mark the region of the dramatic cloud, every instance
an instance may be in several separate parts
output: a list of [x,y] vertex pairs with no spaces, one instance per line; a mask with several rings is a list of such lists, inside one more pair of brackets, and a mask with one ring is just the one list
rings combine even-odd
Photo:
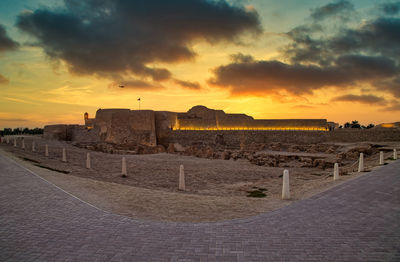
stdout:
[[395,15],[399,13],[400,11],[400,1],[396,1],[398,2],[394,2],[386,3],[382,4],[379,6],[382,11],[387,15]]
[[245,94],[264,95],[284,91],[294,94],[311,94],[314,90],[326,87],[346,88],[351,89],[361,84],[370,86],[373,91],[387,91],[395,97],[400,98],[400,33],[400,18],[384,16],[360,22],[358,26],[350,27],[346,22],[342,22],[337,26],[330,27],[330,19],[338,15],[343,15],[349,12],[355,12],[353,5],[347,1],[337,1],[312,10],[311,16],[313,23],[301,25],[289,31],[286,35],[291,41],[282,51],[282,56],[287,62],[276,60],[258,60],[242,54],[234,55],[230,64],[220,66],[214,69],[214,76],[208,81],[213,85],[224,88],[228,88],[235,95]]
[[5,29],[1,24],[0,26],[0,53],[3,52],[16,49],[18,47],[18,43],[12,40],[7,34]]
[[[305,25],[293,29],[286,34],[292,41],[284,51],[285,56],[289,58],[292,63],[316,63],[322,65],[327,65],[333,62],[335,57],[345,54],[361,52],[374,55],[383,55],[400,59],[400,18],[386,18],[382,17],[375,20],[364,22],[363,26],[355,29],[344,28],[335,34],[327,37],[321,37],[318,33],[322,32],[323,28],[319,24]],[[313,33],[317,33],[314,38]]]
[[374,95],[354,95],[348,94],[350,95],[345,95],[336,97],[332,99],[332,101],[336,101],[355,102],[367,104],[381,104],[385,102],[385,100],[383,97],[379,97]]
[[334,37],[325,41],[324,45],[327,49],[331,49],[335,53],[361,52],[365,52],[384,55],[400,59],[400,18],[386,18],[382,17],[375,20],[367,22],[361,27],[356,29],[350,29],[346,30]]
[[112,78],[116,75],[124,76],[131,74],[142,77],[149,77],[156,81],[171,79],[171,74],[167,69],[152,67],[155,62],[174,63],[193,59],[196,55],[192,47],[193,41],[201,40],[213,43],[224,41],[234,42],[244,33],[251,33],[258,34],[261,30],[260,22],[256,11],[230,4],[224,0],[219,1],[203,0],[156,0],[136,1],[114,0],[65,0],[66,10],[57,10],[41,9],[20,14],[17,20],[17,26],[23,31],[37,38],[37,45],[43,48],[49,57],[66,62],[72,72],[80,74],[93,74]]
[[232,94],[255,94],[260,95],[274,93],[281,90],[294,94],[312,93],[313,90],[328,86],[345,87],[359,83],[377,80],[398,75],[400,71],[393,60],[383,57],[375,57],[358,55],[340,56],[332,66],[318,66],[314,65],[290,64],[283,63],[275,60],[265,61],[258,61],[251,59],[247,56],[245,60],[236,59],[230,64],[218,67],[214,71],[215,77],[209,80],[210,84],[222,87],[229,87]]
[[353,4],[348,1],[344,0],[341,0],[336,2],[328,4],[318,8],[312,9],[311,17],[315,20],[322,20],[333,16],[337,16],[340,15],[342,19],[347,17],[345,16],[354,11],[354,7]]
[[182,87],[190,89],[192,89],[196,90],[201,89],[201,87],[199,83],[197,82],[185,81],[177,79],[175,79],[174,82]]
[[8,84],[9,82],[9,80],[1,74],[0,75],[0,85],[3,84]]

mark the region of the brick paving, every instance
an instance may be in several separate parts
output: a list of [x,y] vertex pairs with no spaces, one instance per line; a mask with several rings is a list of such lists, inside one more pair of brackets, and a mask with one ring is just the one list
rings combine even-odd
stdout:
[[211,223],[175,223],[138,220],[112,214],[97,209],[79,200],[41,179],[0,154],[0,261],[252,261],[400,261],[400,160],[307,199],[300,201],[278,210],[249,218]]

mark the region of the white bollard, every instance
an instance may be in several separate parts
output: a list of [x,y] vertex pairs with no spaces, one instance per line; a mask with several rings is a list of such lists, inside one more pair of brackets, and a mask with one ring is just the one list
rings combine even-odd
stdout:
[[24,139],[22,139],[22,143],[21,148],[24,149],[25,149],[25,144]]
[[86,157],[87,155],[86,162],[86,167],[87,169],[91,169],[91,161],[90,154],[88,151],[87,153]]
[[126,159],[124,156],[122,159],[122,170],[121,174],[122,172],[122,177],[126,177],[127,176],[127,172]]
[[14,147],[17,147],[17,142],[15,138],[14,141]]
[[63,148],[62,153],[62,162],[67,162],[66,154],[66,150],[67,149]]
[[360,153],[359,162],[358,172],[364,172],[364,157],[363,153]]
[[186,190],[185,185],[185,181],[184,166],[182,165],[180,165],[179,180],[179,190],[185,191]]
[[397,150],[395,149],[393,149],[393,159],[396,160],[397,160]]
[[283,200],[287,200],[290,199],[290,193],[289,176],[289,172],[288,170],[284,170],[283,175],[283,179],[282,194],[282,198]]
[[36,145],[34,140],[32,143],[32,152],[36,152],[36,147],[35,149]]
[[334,175],[333,177],[334,181],[339,179],[339,167],[338,163],[335,163],[334,166]]
[[383,151],[380,151],[379,164],[380,165],[384,165],[384,156]]
[[49,155],[49,151],[47,143],[45,146],[45,156],[48,157]]

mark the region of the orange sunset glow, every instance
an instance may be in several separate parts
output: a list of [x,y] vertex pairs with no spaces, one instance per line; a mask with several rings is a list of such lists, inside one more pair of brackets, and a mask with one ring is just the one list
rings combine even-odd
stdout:
[[93,117],[98,108],[122,108],[139,109],[139,97],[141,109],[183,112],[198,104],[230,113],[243,113],[258,119],[326,119],[342,124],[356,119],[364,125],[397,122],[400,118],[400,11],[390,6],[393,1],[280,1],[250,0],[246,1],[178,0],[169,1],[153,0],[140,4],[136,1],[105,1],[101,4],[90,1],[61,1],[39,0],[19,1],[3,0],[0,4],[0,128],[35,127],[59,123],[71,123],[82,124],[84,111]]

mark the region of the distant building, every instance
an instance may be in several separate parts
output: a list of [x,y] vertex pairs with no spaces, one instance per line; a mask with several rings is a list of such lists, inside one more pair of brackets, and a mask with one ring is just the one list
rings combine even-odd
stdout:
[[46,126],[44,132],[45,138],[53,138],[57,139],[87,142],[101,142],[117,144],[142,144],[150,146],[155,146],[158,144],[167,144],[172,133],[176,131],[225,131],[229,130],[236,131],[256,130],[263,131],[325,131],[334,130],[338,125],[325,119],[256,119],[245,114],[228,114],[221,110],[210,109],[204,106],[195,106],[185,113],[162,111],[118,109],[99,109],[96,113],[95,118],[90,118],[88,113],[84,114],[85,126],[73,125],[56,125]]

